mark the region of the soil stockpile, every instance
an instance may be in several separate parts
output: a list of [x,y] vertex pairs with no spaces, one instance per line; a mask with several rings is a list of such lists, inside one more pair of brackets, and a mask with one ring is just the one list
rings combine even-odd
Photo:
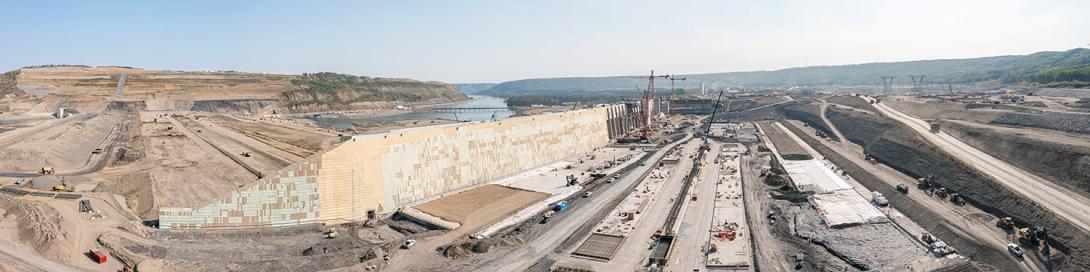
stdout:
[[991,122],[997,124],[1020,126],[1042,128],[1070,132],[1086,134],[1090,134],[1090,115],[1085,114],[1069,113],[1050,112],[1041,114],[1017,113],[1005,113],[999,118]]

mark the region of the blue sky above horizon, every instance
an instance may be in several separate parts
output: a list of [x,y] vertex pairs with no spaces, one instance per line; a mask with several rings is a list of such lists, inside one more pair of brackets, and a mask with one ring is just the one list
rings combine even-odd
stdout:
[[5,39],[0,44],[0,71],[26,66],[48,64],[119,65],[156,69],[187,70],[235,70],[255,72],[294,73],[327,71],[370,76],[399,77],[450,82],[498,82],[527,78],[642,74],[651,69],[666,73],[701,73],[764,70],[806,66],[1020,54],[1087,47],[1090,42],[1090,1],[1067,0],[925,1],[618,1],[306,1],[122,1],[109,3],[92,1],[15,1],[4,4],[0,14]]

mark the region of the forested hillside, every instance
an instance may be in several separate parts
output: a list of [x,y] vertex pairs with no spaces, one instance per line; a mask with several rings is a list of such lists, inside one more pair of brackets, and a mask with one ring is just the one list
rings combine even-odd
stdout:
[[[915,61],[793,68],[771,71],[736,72],[682,75],[688,79],[677,83],[680,88],[698,88],[702,82],[707,86],[740,87],[754,88],[773,87],[842,85],[862,85],[877,86],[882,84],[881,76],[894,76],[898,84],[909,84],[911,75],[923,75],[927,84],[968,84],[989,82],[1054,87],[1085,87],[1090,80],[1086,73],[1090,67],[1090,49],[1079,48],[1060,52],[1041,52],[1027,55],[1000,56],[964,59],[927,60]],[[575,91],[634,90],[636,85],[644,86],[646,79],[638,76],[610,77],[555,78],[517,80],[501,83],[481,93],[507,96],[526,93],[550,93]]]

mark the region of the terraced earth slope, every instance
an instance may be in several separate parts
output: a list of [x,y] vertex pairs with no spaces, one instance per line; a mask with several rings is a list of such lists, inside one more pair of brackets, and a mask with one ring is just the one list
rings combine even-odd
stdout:
[[[147,110],[172,110],[231,111],[270,113],[368,109],[447,103],[469,98],[446,83],[406,79],[365,77],[332,73],[293,75],[220,71],[175,71],[149,70],[127,67],[50,66],[21,69],[6,73],[0,81],[0,109],[15,113],[35,112],[39,113],[50,112],[61,106],[83,112],[98,112],[104,110],[112,101],[143,101]],[[123,88],[117,88],[124,74]]]

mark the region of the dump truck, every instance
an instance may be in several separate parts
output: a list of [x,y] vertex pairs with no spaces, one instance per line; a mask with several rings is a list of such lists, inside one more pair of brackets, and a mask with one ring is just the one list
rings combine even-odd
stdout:
[[41,172],[42,174],[49,175],[54,174],[55,172],[54,168],[50,167],[46,166],[48,167],[42,167]]

